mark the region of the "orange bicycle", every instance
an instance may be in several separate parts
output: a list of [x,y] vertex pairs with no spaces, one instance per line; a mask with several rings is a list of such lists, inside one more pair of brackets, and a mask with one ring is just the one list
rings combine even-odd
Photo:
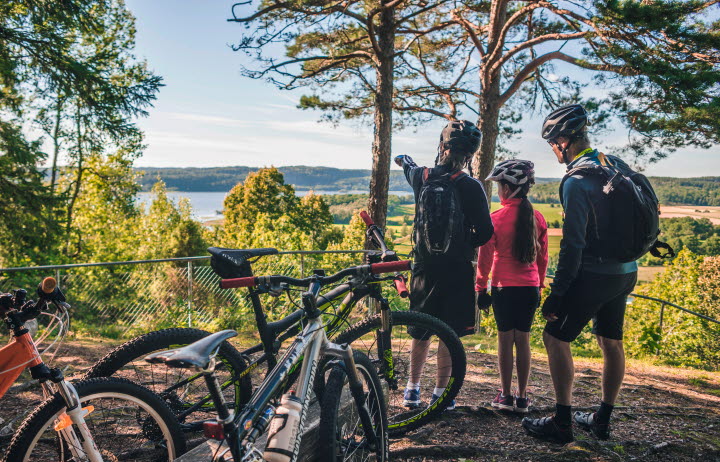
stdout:
[[[23,462],[60,461],[64,462],[171,461],[186,451],[184,437],[176,418],[162,399],[149,390],[126,380],[114,378],[93,379],[74,383],[66,382],[60,369],[47,367],[36,346],[52,334],[56,336],[51,345],[43,351],[45,355],[59,344],[67,332],[70,309],[54,278],[46,278],[37,289],[38,302],[27,300],[26,290],[17,290],[9,294],[0,294],[0,314],[13,336],[10,343],[0,349],[0,398],[4,395],[25,369],[29,369],[32,379],[39,381],[45,400],[23,422],[15,433],[3,458],[5,462]],[[34,341],[26,324],[42,314],[52,319],[38,341]]]

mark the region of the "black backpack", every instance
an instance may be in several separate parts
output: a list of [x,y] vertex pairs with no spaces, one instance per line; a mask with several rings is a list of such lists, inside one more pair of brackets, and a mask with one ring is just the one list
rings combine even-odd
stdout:
[[[588,238],[587,252],[595,257],[614,259],[623,262],[633,262],[649,252],[657,258],[671,258],[675,255],[672,248],[659,240],[659,201],[648,179],[643,175],[632,170],[619,157],[600,155],[601,165],[577,167],[568,171],[561,181],[560,196],[562,200],[564,183],[571,176],[600,175],[605,182],[603,187],[604,199],[603,204],[595,204],[593,209],[595,226]],[[659,249],[665,249],[666,253],[662,254]],[[605,215],[598,220],[600,213]]]
[[455,183],[466,174],[460,171],[453,174],[436,174],[431,169],[425,168],[423,172],[423,182],[418,195],[413,236],[415,254],[421,259],[432,257],[443,257],[456,258],[463,257],[468,248],[469,237],[465,225],[465,219],[459,195]]

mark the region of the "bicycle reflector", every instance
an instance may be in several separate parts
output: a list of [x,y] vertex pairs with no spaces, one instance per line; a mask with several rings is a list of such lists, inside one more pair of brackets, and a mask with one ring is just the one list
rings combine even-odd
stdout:
[[[71,417],[67,413],[63,413],[58,419],[54,427],[54,431],[60,431],[66,428],[71,426],[73,423]],[[90,405],[82,408],[82,417],[85,417],[94,411],[94,406]]]
[[203,426],[204,436],[209,439],[213,439],[219,441],[225,440],[223,425],[216,421],[204,421]]

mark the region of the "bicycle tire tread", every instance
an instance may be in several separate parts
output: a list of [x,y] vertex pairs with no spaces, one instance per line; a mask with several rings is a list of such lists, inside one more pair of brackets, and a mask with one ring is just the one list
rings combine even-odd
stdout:
[[[431,327],[443,341],[447,347],[452,361],[452,375],[453,381],[450,389],[441,400],[412,420],[390,425],[388,433],[392,436],[397,436],[422,426],[441,414],[444,409],[443,403],[452,401],[458,394],[464,381],[467,363],[464,347],[456,333],[444,322],[430,315],[414,311],[391,311],[393,325],[417,326],[423,328]],[[346,343],[350,344],[361,337],[380,327],[381,320],[378,314],[359,321],[338,335],[332,342],[341,344]]]

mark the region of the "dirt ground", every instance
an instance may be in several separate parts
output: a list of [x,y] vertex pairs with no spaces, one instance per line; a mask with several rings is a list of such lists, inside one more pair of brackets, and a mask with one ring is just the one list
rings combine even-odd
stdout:
[[[621,392],[612,423],[612,438],[604,443],[579,429],[575,430],[576,442],[564,446],[539,441],[527,436],[520,426],[521,415],[493,411],[489,404],[496,393],[499,381],[495,355],[478,352],[468,346],[468,371],[456,410],[446,412],[441,419],[391,442],[392,460],[414,462],[449,461],[498,461],[502,460],[579,461],[720,461],[720,373],[656,366],[633,361],[629,362],[624,386]],[[41,399],[38,388],[26,385],[27,377],[23,376],[16,386],[3,398],[0,408],[0,447],[8,442],[7,435]],[[65,369],[67,377],[77,376],[117,343],[112,341],[100,342],[74,341],[64,343],[54,364]],[[595,359],[576,359],[575,403],[579,410],[599,405],[602,363]],[[534,417],[548,415],[554,403],[552,386],[545,356],[534,354],[530,389],[534,407],[529,414]]]

